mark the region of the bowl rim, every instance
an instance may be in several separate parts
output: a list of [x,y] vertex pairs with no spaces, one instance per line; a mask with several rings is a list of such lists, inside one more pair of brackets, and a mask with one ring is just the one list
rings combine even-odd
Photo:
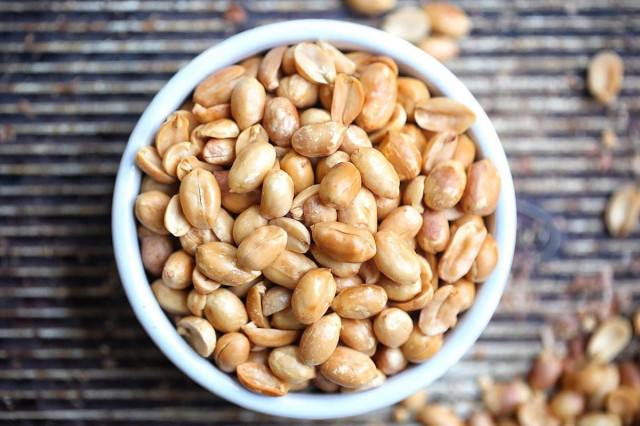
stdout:
[[[118,271],[127,296],[136,316],[158,348],[182,371],[201,386],[221,397],[245,408],[277,416],[310,419],[327,419],[358,415],[391,405],[434,382],[458,361],[476,341],[495,312],[509,276],[515,246],[516,218],[515,192],[508,162],[497,133],[483,109],[466,87],[442,64],[409,42],[374,28],[350,22],[319,19],[309,19],[273,23],[239,33],[202,52],[173,76],[150,102],[132,132],[123,154],[115,183],[112,212],[112,236]],[[212,362],[199,356],[182,338],[155,300],[142,265],[133,210],[141,179],[141,172],[135,165],[135,154],[140,147],[151,143],[159,126],[186,98],[197,84],[213,71],[279,45],[320,39],[328,41],[342,48],[363,50],[393,57],[403,72],[422,79],[442,94],[462,102],[476,114],[477,120],[470,130],[482,156],[491,158],[501,175],[501,192],[495,214],[494,236],[500,251],[498,264],[489,279],[479,288],[474,304],[461,318],[457,326],[447,334],[442,349],[426,362],[413,366],[410,370],[391,377],[381,387],[353,394],[323,394],[293,393],[277,398],[255,394],[247,390],[228,374],[218,370]]]

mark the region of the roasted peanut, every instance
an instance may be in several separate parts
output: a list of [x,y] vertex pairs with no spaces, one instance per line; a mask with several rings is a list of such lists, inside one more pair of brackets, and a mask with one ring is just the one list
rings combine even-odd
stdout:
[[417,124],[423,129],[435,132],[440,132],[451,131],[459,134],[463,133],[471,127],[475,121],[475,114],[467,107],[454,99],[442,97],[437,97],[422,100],[416,105],[414,115]]
[[287,98],[298,108],[307,108],[316,104],[318,96],[318,90],[317,85],[310,82],[298,74],[294,74],[284,78],[280,81],[280,85],[277,90],[277,96]]
[[168,184],[172,183],[176,181],[175,177],[168,173],[164,168],[162,162],[162,158],[155,147],[151,146],[144,146],[137,151],[136,158],[136,163],[141,170],[158,182]]
[[349,125],[346,130],[344,134],[343,141],[339,148],[339,150],[343,151],[350,155],[359,148],[368,148],[372,147],[372,143],[367,134],[363,129],[358,126],[354,125]]
[[257,74],[257,78],[267,91],[271,92],[275,90],[279,87],[280,80],[279,79],[279,74],[284,54],[287,49],[287,46],[279,46],[269,50],[260,63]]
[[274,349],[270,353],[268,359],[269,366],[274,374],[281,379],[289,383],[297,383],[309,380],[315,377],[316,373],[314,368],[307,365],[299,361],[299,348],[296,346],[285,346]]
[[244,67],[237,65],[233,65],[222,69],[213,73],[199,84],[195,89],[193,98],[195,102],[205,107],[210,107],[229,102],[231,97],[232,92],[235,86],[246,72]]
[[279,146],[290,146],[293,134],[299,129],[300,125],[298,113],[294,104],[288,99],[284,97],[276,97],[267,101],[264,112],[263,125],[271,141]]
[[272,168],[276,158],[275,150],[271,144],[267,143],[254,143],[243,149],[229,171],[228,180],[229,187],[232,192],[241,193],[249,192],[258,189],[262,184],[267,174]]
[[302,208],[302,216],[305,226],[311,227],[317,223],[324,222],[334,222],[337,218],[337,212],[335,208],[322,202],[320,198],[316,193],[304,201]]
[[309,108],[299,113],[299,118],[300,126],[305,126],[311,124],[326,122],[331,121],[331,115],[327,110],[318,108]]
[[405,302],[410,300],[418,295],[422,288],[422,283],[419,279],[410,284],[401,284],[393,281],[386,276],[382,275],[378,281],[377,284],[385,290],[390,301],[399,302]]
[[397,99],[398,103],[404,108],[408,121],[414,121],[414,112],[416,104],[420,102],[421,100],[430,98],[430,93],[424,82],[412,77],[399,77],[397,80],[397,88],[398,92]]
[[170,234],[164,225],[164,219],[165,213],[170,202],[170,197],[162,192],[154,190],[142,193],[136,197],[134,213],[137,219],[147,229],[157,234],[163,235]]
[[309,271],[302,277],[296,286],[292,295],[291,304],[294,314],[299,321],[304,324],[313,324],[321,318],[329,307],[334,298],[336,291],[336,284],[330,270],[322,268]]
[[500,178],[497,170],[489,158],[473,163],[468,169],[466,182],[467,182],[461,202],[462,209],[467,213],[484,216],[491,214],[495,209],[497,204],[500,191]]
[[498,259],[498,249],[496,241],[491,234],[487,234],[478,254],[475,259],[467,276],[468,279],[474,282],[484,282],[490,275],[496,267]]
[[335,166],[339,163],[346,162],[350,162],[350,156],[345,152],[341,151],[337,151],[329,156],[323,158],[317,163],[315,171],[315,180],[317,184],[321,183],[323,179],[331,168]]
[[355,263],[336,261],[321,250],[315,245],[311,245],[310,252],[317,263],[331,270],[332,274],[338,277],[348,277],[357,274],[360,268],[360,263]]
[[358,149],[351,154],[351,161],[359,171],[364,185],[375,194],[385,198],[395,198],[400,195],[399,186],[400,179],[393,166],[381,152],[373,148],[368,148],[364,147]]
[[266,291],[266,292],[262,299],[262,308],[264,316],[270,316],[275,313],[280,312],[290,307],[291,303],[292,291],[286,288],[279,286],[275,286]]
[[421,229],[423,224],[422,215],[414,208],[410,206],[402,206],[393,210],[380,224],[378,228],[379,230],[388,229],[392,231],[401,239],[405,241],[415,237]]
[[420,266],[415,253],[396,233],[389,229],[384,229],[379,231],[374,235],[375,245],[377,250],[373,259],[379,270],[386,276],[397,283],[407,285],[414,283],[420,279]]
[[427,404],[417,413],[417,419],[419,423],[425,426],[464,426],[464,421],[452,410],[440,404]]
[[248,322],[248,316],[244,305],[239,298],[226,288],[220,288],[207,295],[206,304],[204,310],[204,314],[207,320],[218,330],[222,332],[229,332],[238,331],[242,326]]
[[250,350],[250,343],[246,336],[238,332],[231,332],[222,335],[217,341],[214,351],[214,360],[219,369],[225,372],[234,372],[237,366],[247,361]]
[[432,357],[441,347],[443,343],[443,335],[426,336],[420,330],[417,324],[414,324],[413,329],[406,343],[401,346],[402,353],[409,362],[416,363],[421,363]]
[[396,4],[396,0],[347,0],[346,2],[348,6],[357,12],[362,14],[369,15],[376,15],[381,14],[390,10],[394,8]]
[[256,278],[260,275],[259,271],[245,269],[238,263],[237,256],[237,249],[233,246],[229,244],[220,242],[208,242],[197,247],[195,258],[198,269],[205,275],[215,281],[223,283],[230,286],[236,286],[244,284]]
[[314,43],[302,42],[297,45],[293,52],[295,66],[298,73],[309,81],[314,83],[325,84],[333,83],[336,77],[336,72],[335,65],[331,57],[321,47]]
[[208,294],[212,292],[221,286],[221,283],[215,281],[209,278],[203,274],[195,267],[192,274],[192,281],[195,290],[202,294]]
[[427,207],[436,210],[445,210],[453,207],[459,202],[465,192],[465,188],[467,185],[467,176],[461,163],[454,160],[445,160],[437,164],[431,171],[425,180],[424,197],[424,201]]
[[482,246],[487,234],[486,228],[480,227],[475,222],[467,222],[456,230],[451,236],[443,254],[440,259],[438,265],[438,274],[440,278],[447,282],[451,283],[456,281],[469,272],[470,269]]
[[269,225],[277,226],[285,230],[287,237],[286,249],[298,253],[305,253],[309,250],[311,239],[310,233],[305,226],[298,221],[290,218],[281,217],[269,221]]
[[285,250],[287,238],[286,232],[280,227],[268,225],[258,228],[245,238],[238,247],[237,254],[238,263],[243,267],[250,270],[256,270],[261,271],[275,262],[280,255]]
[[617,97],[621,89],[624,75],[624,64],[619,55],[612,51],[602,51],[595,55],[590,61],[588,66],[587,79],[586,85],[592,96],[601,103],[605,105],[611,104]]
[[377,350],[373,358],[377,368],[388,376],[393,375],[405,369],[408,364],[408,362],[399,348],[389,348],[381,345]]
[[341,162],[332,167],[323,178],[320,184],[318,194],[322,202],[339,210],[349,207],[360,191],[361,185],[361,177],[357,168],[351,162]]
[[365,187],[361,187],[356,196],[348,207],[337,212],[338,221],[347,224],[362,227],[368,230],[372,233],[377,231],[378,225],[378,217],[376,200],[372,193]]
[[229,171],[214,171],[214,176],[220,188],[221,196],[221,205],[230,212],[238,214],[254,205],[259,204],[261,194],[259,189],[243,193],[232,192],[229,187]]
[[607,204],[605,211],[604,220],[606,228],[611,235],[616,238],[622,238],[627,236],[637,227],[640,214],[640,190],[633,185],[625,185],[614,192]]
[[252,321],[242,326],[242,330],[252,344],[264,347],[273,348],[289,345],[296,341],[300,335],[299,330],[282,330],[271,328],[258,328]]
[[340,147],[346,127],[334,122],[325,122],[323,123],[316,123],[301,127],[294,133],[291,139],[292,148],[299,154],[308,157],[317,157],[326,156],[334,153]]
[[149,273],[156,276],[161,274],[166,261],[173,251],[173,242],[170,236],[166,235],[160,235],[153,232],[142,226],[138,227],[138,234],[140,241],[140,250],[143,266]]
[[362,263],[372,258],[376,252],[376,244],[373,235],[368,230],[351,225],[338,222],[322,222],[312,226],[312,236],[318,248],[332,258],[336,260],[355,263]]
[[180,290],[169,287],[164,283],[162,279],[158,279],[151,284],[151,289],[158,303],[163,310],[171,314],[178,315],[189,315],[190,313],[187,303],[188,294],[186,290],[182,289]]
[[339,340],[341,327],[341,320],[337,313],[331,313],[321,318],[313,324],[307,326],[301,337],[299,347],[299,354],[300,358],[305,364],[313,366],[319,365],[327,361],[336,349]]
[[380,62],[375,62],[365,68],[360,77],[360,80],[365,97],[364,104],[361,113],[356,119],[356,123],[366,131],[368,132],[381,129],[390,119],[396,103],[397,95],[397,83],[396,78],[397,74],[388,66],[384,63]]
[[207,320],[193,316],[189,316],[181,319],[177,324],[177,331],[190,345],[198,354],[204,357],[209,357],[214,351],[216,344],[216,337],[215,330]]
[[237,366],[236,370],[238,378],[241,384],[250,390],[257,393],[270,396],[282,396],[287,394],[290,388],[289,384],[275,376],[268,367],[262,364],[253,362],[246,362]]
[[194,267],[194,259],[184,251],[180,250],[175,252],[170,255],[165,264],[162,273],[162,281],[168,286],[175,289],[185,289],[191,285],[191,277]]
[[304,274],[318,266],[307,257],[302,254],[287,250],[283,250],[285,251],[278,257],[274,263],[262,271],[267,279],[286,288],[293,289]]
[[280,164],[281,169],[291,176],[294,184],[294,193],[298,194],[303,190],[314,184],[314,171],[309,159],[292,151],[284,156],[281,161]]
[[371,358],[359,352],[349,348],[340,346],[336,348],[327,361],[320,365],[320,372],[329,380],[341,386],[351,388],[361,386],[375,378],[376,374],[376,368]]
[[196,228],[204,229],[208,229],[212,228],[218,215],[221,204],[221,192],[218,184],[212,173],[202,169],[196,169],[185,176],[180,187],[180,204],[183,212],[188,221]]
[[341,73],[337,76],[334,84],[331,108],[331,119],[335,122],[341,125],[349,125],[355,120],[362,110],[365,98],[362,86],[359,80]]
[[413,328],[413,322],[411,318],[406,312],[396,308],[388,308],[379,313],[375,318],[373,322],[374,332],[379,342],[389,348],[397,348],[407,341]]
[[343,289],[332,301],[331,308],[343,318],[358,319],[363,319],[371,317],[379,313],[384,307],[388,299],[385,291],[380,286],[373,284],[364,284],[359,286]]
[[422,164],[422,157],[416,145],[411,141],[409,136],[398,131],[391,131],[386,136],[378,148],[380,152],[384,155],[394,168],[398,176],[400,181],[406,181],[417,177],[420,172]]

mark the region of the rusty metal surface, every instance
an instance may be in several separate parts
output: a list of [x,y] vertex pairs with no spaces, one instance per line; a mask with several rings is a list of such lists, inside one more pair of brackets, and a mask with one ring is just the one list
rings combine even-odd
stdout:
[[[132,127],[153,95],[171,75],[203,49],[240,30],[268,22],[305,17],[346,19],[376,25],[378,21],[351,14],[340,1],[305,0],[240,1],[247,15],[227,13],[230,2],[209,0],[41,1],[0,1],[0,292],[0,421],[25,423],[160,422],[285,422],[237,408],[195,385],[163,357],[134,318],[118,281],[110,240],[110,203],[119,158]],[[640,168],[640,5],[637,0],[601,1],[589,0],[467,0],[457,2],[473,17],[474,33],[462,41],[462,56],[448,64],[479,99],[495,123],[510,160],[520,205],[518,248],[511,281],[496,316],[472,351],[429,391],[433,399],[448,401],[463,413],[475,404],[477,374],[507,377],[526,371],[531,357],[538,351],[540,325],[551,322],[560,332],[575,326],[570,313],[616,306],[627,313],[640,299],[640,231],[621,241],[607,237],[600,217],[610,191],[637,178]],[[602,48],[614,49],[625,59],[625,81],[621,98],[612,108],[601,107],[585,94],[585,68],[589,57]],[[389,409],[344,421],[349,424],[389,422]],[[606,128],[614,129],[620,139],[612,151],[601,147],[600,134]]]

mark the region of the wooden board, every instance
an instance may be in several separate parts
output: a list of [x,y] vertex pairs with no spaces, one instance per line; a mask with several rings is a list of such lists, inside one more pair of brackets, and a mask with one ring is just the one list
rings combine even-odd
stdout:
[[[224,17],[229,1],[195,0],[60,1],[0,0],[0,323],[0,420],[25,423],[54,422],[285,422],[237,408],[195,385],[162,356],[136,321],[120,286],[111,249],[110,210],[114,176],[128,135],[150,99],[172,74],[202,50],[238,31],[268,22],[296,18],[337,18],[375,25],[380,21],[351,14],[339,0],[240,1],[248,20],[234,23]],[[640,231],[621,241],[607,237],[600,217],[609,194],[624,183],[633,182],[640,172],[640,3],[636,0],[603,1],[587,0],[466,0],[457,2],[472,16],[474,32],[461,42],[462,56],[448,64],[478,98],[493,120],[509,156],[520,205],[518,248],[510,285],[493,320],[470,354],[428,390],[434,400],[448,401],[463,413],[475,404],[477,375],[488,373],[503,379],[524,372],[539,347],[540,326],[551,322],[559,331],[576,326],[573,312],[604,309],[614,303],[628,313],[640,299]],[[620,100],[610,108],[601,107],[585,93],[585,67],[590,56],[604,48],[616,50],[625,60],[625,82]],[[389,409],[343,421],[347,424],[389,422]],[[613,150],[602,149],[600,138],[605,127],[616,131],[619,141]]]

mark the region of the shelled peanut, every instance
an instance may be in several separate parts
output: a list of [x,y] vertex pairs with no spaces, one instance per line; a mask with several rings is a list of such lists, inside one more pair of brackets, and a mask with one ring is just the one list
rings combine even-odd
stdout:
[[153,280],[152,289],[161,307],[176,319],[178,330],[200,355],[212,358],[220,370],[236,374],[240,382],[252,391],[275,396],[313,386],[324,392],[352,392],[376,387],[411,363],[423,363],[441,348],[444,334],[456,324],[459,314],[473,305],[477,283],[487,279],[498,262],[497,244],[487,230],[483,217],[494,213],[500,189],[500,176],[489,159],[476,160],[476,147],[467,131],[476,118],[471,110],[451,98],[431,97],[428,87],[416,78],[400,76],[394,59],[362,52],[344,53],[324,42],[277,47],[264,54],[214,72],[196,87],[192,101],[170,115],[157,131],[154,145],[140,148],[136,163],[146,173],[135,206],[143,264]]

